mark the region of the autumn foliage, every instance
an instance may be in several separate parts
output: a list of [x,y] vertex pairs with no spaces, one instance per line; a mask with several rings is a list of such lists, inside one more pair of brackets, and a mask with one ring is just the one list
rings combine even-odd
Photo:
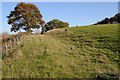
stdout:
[[45,23],[42,19],[42,16],[39,10],[35,5],[31,4],[29,4],[21,2],[22,3],[20,3],[15,7],[13,11],[10,12],[9,16],[7,16],[8,20],[8,24],[12,25],[11,31],[14,31],[15,32],[19,30],[20,29],[22,29],[26,31],[33,31],[30,29],[34,28],[32,29],[37,28],[37,29],[40,28]]

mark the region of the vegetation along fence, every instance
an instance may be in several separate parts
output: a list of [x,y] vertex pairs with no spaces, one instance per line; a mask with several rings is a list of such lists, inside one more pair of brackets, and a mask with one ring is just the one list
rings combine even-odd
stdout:
[[2,56],[4,53],[8,53],[9,49],[10,50],[15,46],[23,39],[27,36],[31,34],[30,32],[21,32],[15,35],[8,36],[1,38],[0,39],[2,42],[2,52],[1,50]]

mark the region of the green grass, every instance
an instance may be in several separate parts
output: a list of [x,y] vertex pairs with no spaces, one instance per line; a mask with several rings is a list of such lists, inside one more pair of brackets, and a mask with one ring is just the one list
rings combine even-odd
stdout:
[[98,77],[103,78],[116,77],[118,74],[118,65],[119,61],[117,56],[118,54],[118,28],[117,24],[111,24],[107,25],[94,25],[88,26],[74,27],[68,28],[68,32],[64,31],[64,28],[56,30],[55,30],[45,33],[45,35],[34,35],[30,36],[25,39],[19,44],[19,48],[15,50],[14,51],[13,53],[5,57],[2,62],[2,71],[3,78],[94,78],[100,76]]

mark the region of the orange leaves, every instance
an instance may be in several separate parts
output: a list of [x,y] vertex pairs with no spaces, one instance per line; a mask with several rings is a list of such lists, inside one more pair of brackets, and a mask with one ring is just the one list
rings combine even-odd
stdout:
[[17,28],[13,28],[12,27],[13,31],[19,30],[17,29],[24,28],[27,32],[28,30],[26,29],[36,28],[40,28],[40,25],[46,24],[45,23],[42,19],[42,15],[40,13],[39,9],[34,5],[33,4],[29,4],[21,2],[22,3],[20,3],[13,9],[15,10],[11,12],[8,17],[8,24],[10,24],[15,27]]

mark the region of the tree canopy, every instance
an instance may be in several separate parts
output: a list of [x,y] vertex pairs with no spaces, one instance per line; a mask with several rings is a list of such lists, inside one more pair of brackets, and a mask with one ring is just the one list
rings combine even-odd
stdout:
[[120,13],[117,13],[116,15],[110,18],[106,18],[94,24],[94,25],[101,24],[109,24],[120,23]]
[[69,27],[69,23],[68,22],[64,22],[57,19],[54,19],[50,21],[45,24],[44,27],[46,31],[49,30],[56,28],[58,28]]
[[11,31],[14,31],[15,32],[19,30],[20,29],[22,29],[26,31],[33,31],[31,29],[37,28],[37,29],[44,25],[45,22],[42,20],[42,16],[38,8],[33,4],[29,4],[21,2],[22,3],[20,3],[15,7],[13,11],[10,12],[9,16],[7,16],[8,20],[8,24],[12,25]]

